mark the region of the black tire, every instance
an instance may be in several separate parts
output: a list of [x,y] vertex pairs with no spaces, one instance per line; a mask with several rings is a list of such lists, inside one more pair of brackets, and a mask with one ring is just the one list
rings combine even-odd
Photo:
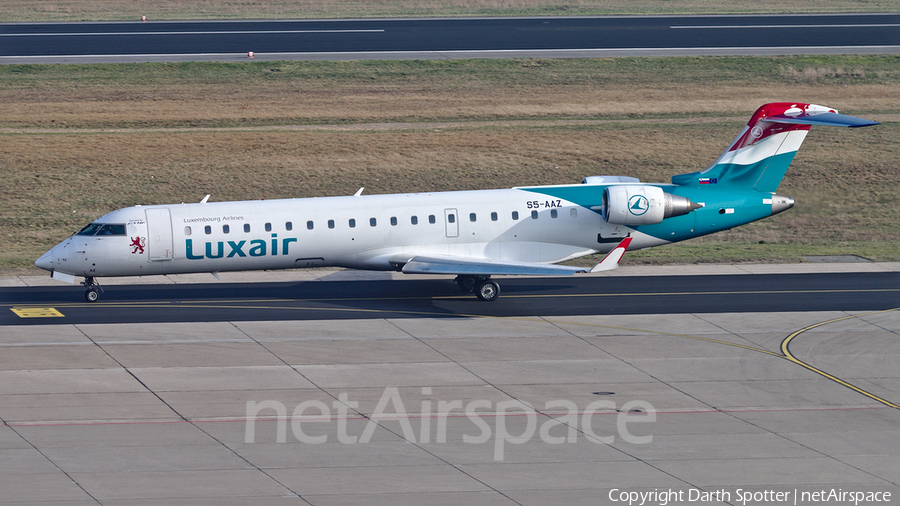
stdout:
[[499,297],[500,291],[499,284],[493,281],[487,280],[478,285],[475,291],[477,298],[483,301],[494,301]]
[[99,298],[99,293],[96,289],[90,288],[85,293],[85,299],[89,302],[96,302]]

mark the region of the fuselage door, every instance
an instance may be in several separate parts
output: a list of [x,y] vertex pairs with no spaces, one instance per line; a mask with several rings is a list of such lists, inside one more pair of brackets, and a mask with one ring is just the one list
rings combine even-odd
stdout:
[[445,218],[446,236],[449,238],[453,238],[458,237],[459,233],[458,214],[456,209],[445,209],[444,214],[445,214]]
[[169,209],[165,208],[146,209],[147,226],[148,230],[149,261],[164,261],[173,259],[173,234],[170,213]]

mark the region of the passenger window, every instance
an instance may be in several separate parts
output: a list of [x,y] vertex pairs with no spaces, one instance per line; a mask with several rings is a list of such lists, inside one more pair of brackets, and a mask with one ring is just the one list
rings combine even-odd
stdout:
[[397,226],[398,222],[397,218],[395,217],[391,217],[390,220],[391,225],[393,226]]
[[190,226],[185,226],[184,229],[184,233],[186,236],[190,236],[192,231]]
[[535,220],[538,219],[538,211],[534,210],[531,213],[531,218]]
[[476,213],[470,213],[469,218],[471,223],[472,222],[476,222]]
[[418,220],[417,216],[411,216],[411,224],[413,225],[417,225],[418,221]]
[[371,227],[375,227],[377,224],[376,218],[372,217],[374,218],[370,218],[369,222]]
[[204,231],[206,235],[210,235],[212,230],[211,227],[212,226],[207,225],[206,227],[205,225]]
[[447,217],[448,222],[451,223],[455,223],[456,219],[455,218],[455,214],[448,214]]
[[571,207],[573,208],[570,208],[570,217],[572,218],[576,218],[577,216],[577,210],[575,207]]
[[356,224],[356,223],[355,219],[349,219],[349,227],[351,228],[355,228]]
[[428,220],[430,224],[435,224],[436,222],[436,220],[435,215],[429,215]]
[[223,233],[225,234],[229,234],[230,232],[230,227],[228,224],[224,224],[223,227]]
[[272,231],[272,227],[271,223],[265,223],[265,227],[264,227],[266,232],[270,232]]
[[491,215],[491,220],[494,221],[498,221],[498,213],[496,212],[492,212]]
[[517,220],[519,219],[519,213],[516,211],[512,211],[512,220],[516,221]]
[[556,219],[558,217],[558,213],[557,209],[551,209],[550,214],[550,215],[552,219]]
[[244,224],[243,229],[245,233],[249,233],[251,229],[250,225],[248,224]]
[[289,221],[285,223],[285,230],[287,231],[291,231],[292,229],[292,222]]
[[327,224],[329,229],[334,229],[335,227],[335,222],[332,218],[331,220],[328,220]]
[[309,230],[313,230],[314,228],[314,222],[311,220],[310,219],[307,223],[307,229]]

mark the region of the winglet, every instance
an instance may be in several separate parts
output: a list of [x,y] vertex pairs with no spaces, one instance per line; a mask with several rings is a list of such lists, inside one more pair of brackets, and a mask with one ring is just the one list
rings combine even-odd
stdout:
[[616,269],[625,252],[632,241],[632,237],[626,237],[597,264],[589,271],[592,273]]

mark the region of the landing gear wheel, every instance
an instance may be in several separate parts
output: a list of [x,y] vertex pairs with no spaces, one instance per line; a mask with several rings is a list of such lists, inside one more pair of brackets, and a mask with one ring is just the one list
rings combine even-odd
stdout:
[[499,284],[493,281],[485,280],[478,285],[475,291],[477,298],[483,301],[494,301],[499,297],[500,291]]
[[85,299],[89,302],[96,302],[99,298],[99,292],[97,289],[93,288],[89,288],[85,293]]
[[96,302],[99,298],[102,289],[93,277],[85,277],[85,280],[81,284],[87,288],[85,295],[85,299],[89,302]]

